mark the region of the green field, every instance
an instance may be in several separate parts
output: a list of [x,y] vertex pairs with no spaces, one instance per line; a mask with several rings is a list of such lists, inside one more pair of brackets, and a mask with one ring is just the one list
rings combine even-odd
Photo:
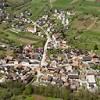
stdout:
[[40,38],[36,36],[35,37],[32,33],[24,32],[15,33],[9,30],[4,30],[6,31],[2,30],[1,29],[0,36],[0,41],[4,43],[11,44],[19,45],[24,44],[29,44],[27,43],[31,44],[35,44],[40,41],[42,41],[40,43],[46,40],[44,38]]

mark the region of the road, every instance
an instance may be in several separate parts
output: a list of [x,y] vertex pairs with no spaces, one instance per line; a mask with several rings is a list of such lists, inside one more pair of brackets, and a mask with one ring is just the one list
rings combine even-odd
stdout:
[[44,47],[44,50],[41,62],[41,67],[45,65],[46,56],[47,52],[47,48],[48,44],[51,40],[49,33],[36,23],[33,21],[32,20],[32,24],[35,25],[43,31],[47,37],[47,40]]

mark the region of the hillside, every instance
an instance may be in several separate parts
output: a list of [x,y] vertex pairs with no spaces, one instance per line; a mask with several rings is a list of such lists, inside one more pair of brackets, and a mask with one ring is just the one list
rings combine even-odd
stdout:
[[[75,17],[74,15],[71,19],[70,18],[71,22],[69,31],[65,33],[66,37],[66,38],[70,44],[76,47],[80,48],[89,49],[89,50],[94,49],[94,45],[98,45],[99,50],[100,48],[100,39],[99,35],[100,31],[100,2],[96,2],[96,0],[51,0],[52,6],[53,7],[52,9],[56,8],[59,9],[63,9],[67,10],[67,9],[75,13]],[[13,13],[16,14],[28,9],[31,10],[32,14],[31,19],[35,20],[40,16],[46,12],[43,11],[48,11],[50,8],[50,2],[46,0],[11,0],[7,0],[9,7],[6,8],[9,13]],[[12,43],[12,42],[16,44],[21,44],[32,43],[36,42],[37,38],[33,38],[31,33],[19,33],[17,34],[10,31],[9,30],[9,23],[2,23],[0,26],[0,40],[1,42]],[[34,39],[35,41],[32,40]]]
[[100,0],[0,0],[0,100],[100,100],[100,41]]
[[71,20],[70,28],[68,32],[64,34],[66,34],[66,39],[69,40],[69,43],[74,46],[78,48],[87,49],[92,50],[90,49],[94,49],[94,45],[98,45],[99,50],[100,48],[100,41],[99,43],[100,39],[99,37],[100,29],[100,2],[95,0],[55,0],[57,1],[53,2],[53,7],[55,8],[68,9],[71,11],[72,11],[76,14],[75,15]]

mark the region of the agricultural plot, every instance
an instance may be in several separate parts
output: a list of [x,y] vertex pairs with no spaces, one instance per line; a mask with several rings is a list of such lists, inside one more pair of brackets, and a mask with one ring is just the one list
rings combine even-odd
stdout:
[[94,46],[97,45],[98,47],[98,52],[100,49],[100,44],[99,40],[100,42],[100,36],[99,38],[100,32],[100,23],[98,19],[96,18],[90,18],[92,19],[87,19],[86,21],[86,19],[82,21],[76,19],[72,22],[70,31],[66,33],[67,37],[67,39],[71,40],[70,41],[70,43],[73,47],[74,46],[78,48],[92,50],[94,50]]
[[76,17],[75,17],[72,19],[70,27],[68,32],[66,34],[65,32],[67,40],[70,40],[70,44],[75,47],[83,49],[93,50],[94,49],[94,45],[97,45],[98,47],[98,51],[96,52],[99,52],[100,46],[100,37],[99,39],[100,31],[100,3],[94,1],[86,0],[82,1],[84,0],[78,0],[76,4],[75,2],[76,5],[74,7],[74,4],[72,4],[75,9],[74,9],[76,12]]
[[68,8],[66,7],[70,5],[69,4],[74,0],[57,0],[53,3],[53,7],[56,8],[61,8],[65,9]]

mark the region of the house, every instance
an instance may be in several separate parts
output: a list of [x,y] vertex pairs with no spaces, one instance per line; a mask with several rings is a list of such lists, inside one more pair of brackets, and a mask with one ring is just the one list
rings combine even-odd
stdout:
[[91,90],[92,89],[96,89],[97,87],[95,77],[95,75],[91,74],[87,75],[86,76],[87,84],[87,88]]
[[21,64],[23,66],[27,66],[28,67],[29,66],[29,62],[22,61]]
[[6,78],[4,77],[0,79],[0,83],[1,83],[5,82]]
[[79,75],[78,72],[69,72],[68,75],[68,79],[79,79]]
[[5,3],[2,1],[0,1],[0,7],[2,10],[5,6]]
[[3,21],[5,17],[5,13],[4,10],[0,9],[0,21]]
[[57,62],[54,60],[53,60],[50,65],[51,67],[55,67],[56,69],[57,66]]
[[2,59],[0,61],[0,65],[5,64],[6,64],[6,61]]
[[35,59],[29,59],[29,63],[32,64],[39,64],[41,62],[39,60]]
[[89,84],[95,84],[96,83],[95,78],[95,76],[93,75],[87,75],[86,77],[86,81],[87,80]]
[[70,87],[71,90],[73,91],[77,90],[77,86],[75,84],[71,84]]
[[73,70],[71,65],[69,64],[67,64],[65,68],[66,68],[67,72],[72,72]]
[[92,57],[90,56],[84,56],[83,59],[83,61],[91,61],[92,59]]
[[0,48],[5,48],[8,47],[4,44],[0,44]]
[[36,26],[32,27],[27,27],[26,30],[27,32],[36,33],[37,29],[36,30]]
[[7,56],[5,59],[9,61],[13,61],[13,56]]

